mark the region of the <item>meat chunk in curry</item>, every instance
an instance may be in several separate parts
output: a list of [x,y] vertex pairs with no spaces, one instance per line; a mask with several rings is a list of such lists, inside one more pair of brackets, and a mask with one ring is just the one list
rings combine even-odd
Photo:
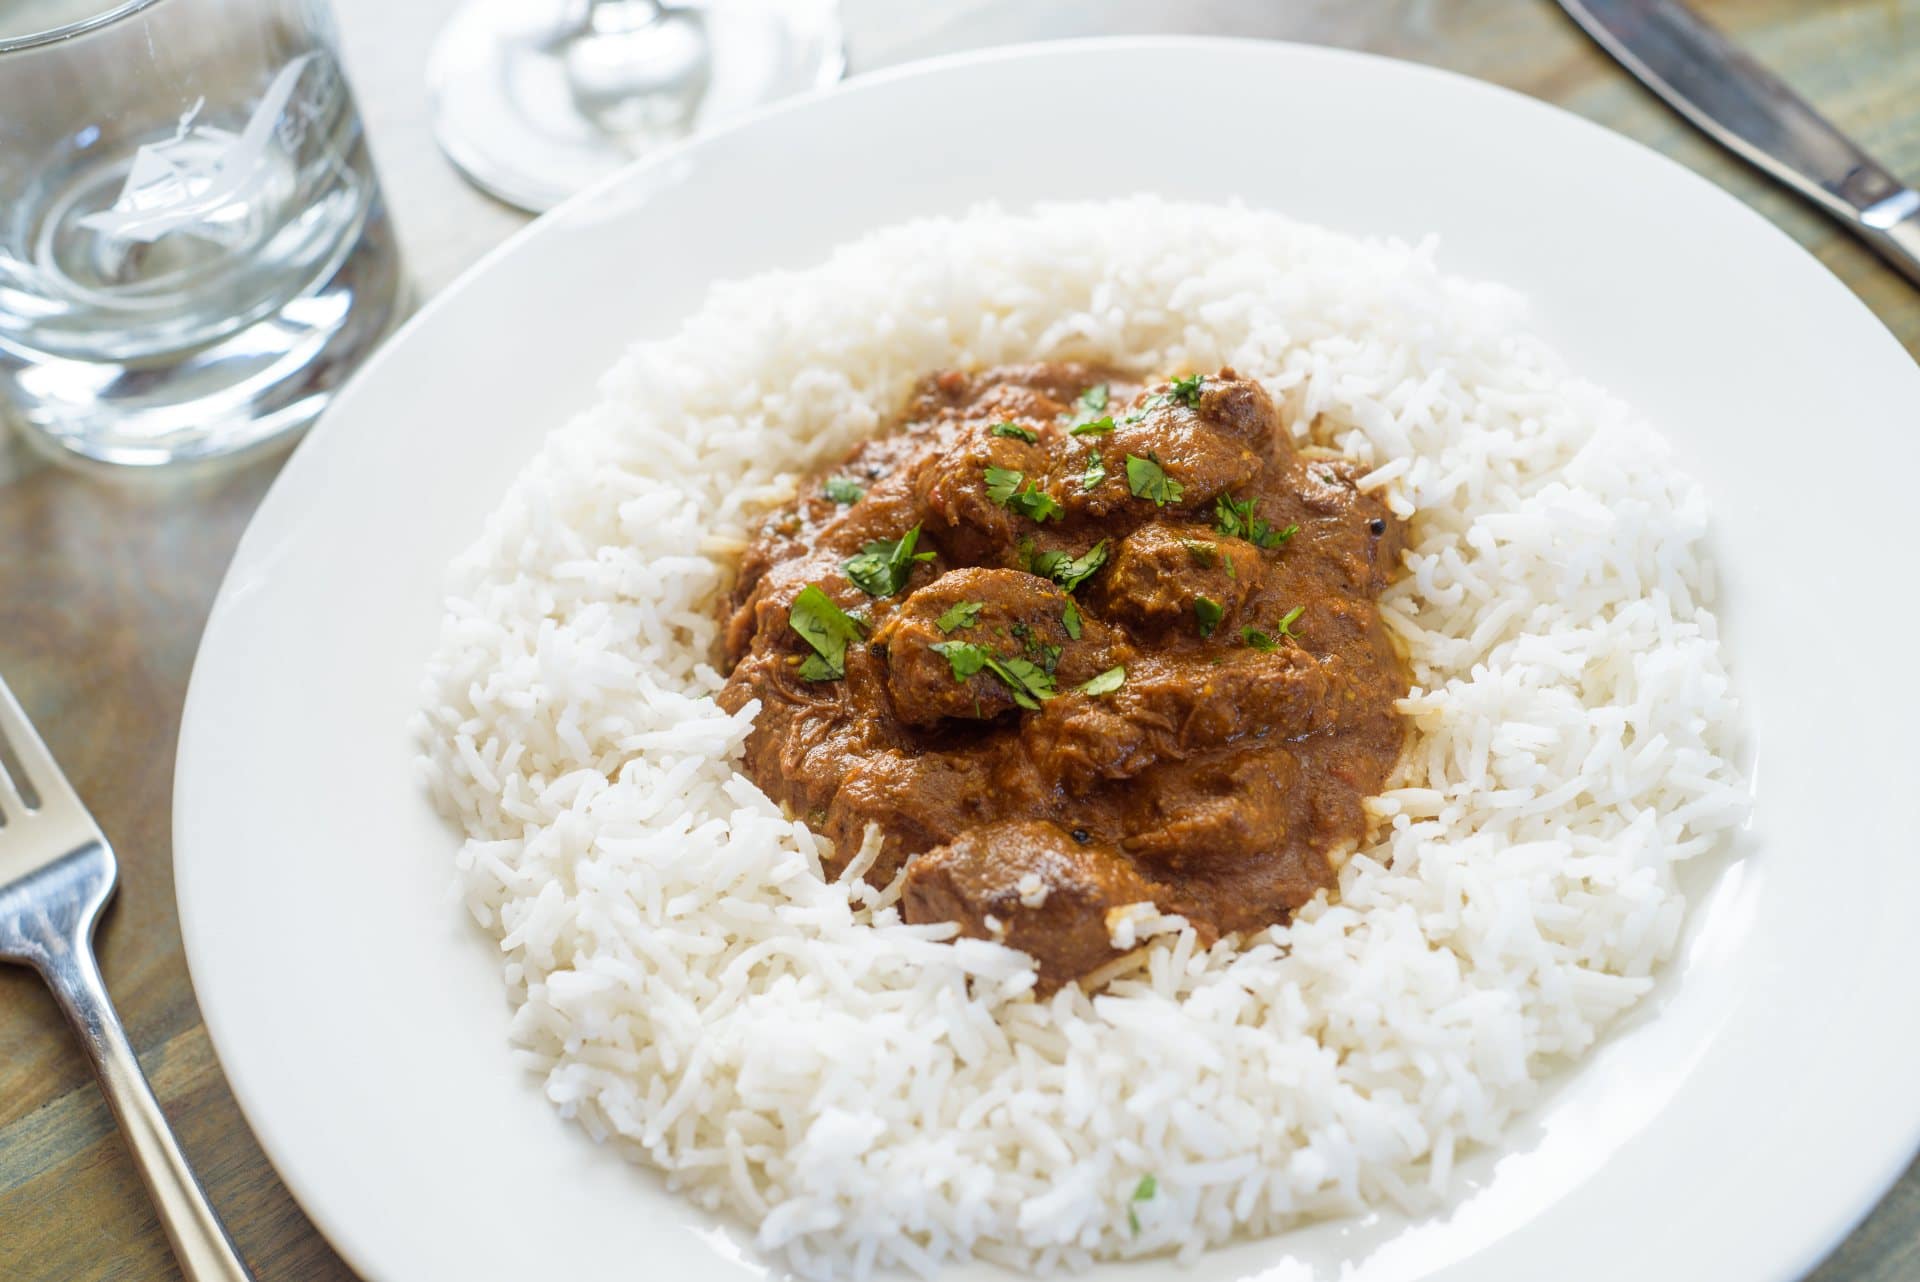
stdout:
[[1205,939],[1279,923],[1334,882],[1338,861],[1366,836],[1364,799],[1383,788],[1402,750],[1405,728],[1393,705],[1409,684],[1376,602],[1398,563],[1401,525],[1380,500],[1357,489],[1354,464],[1298,450],[1263,388],[1227,370],[1142,387],[1113,372],[1068,363],[929,376],[895,427],[803,483],[798,500],[774,514],[746,551],[725,612],[726,709],[762,701],[746,750],[746,773],[850,856],[874,824],[886,838],[868,878],[885,885],[905,867],[903,913],[910,922],[956,922],[964,935],[997,939],[1033,956],[1044,993],[1112,962],[1111,914],[1138,902],[1185,916]]

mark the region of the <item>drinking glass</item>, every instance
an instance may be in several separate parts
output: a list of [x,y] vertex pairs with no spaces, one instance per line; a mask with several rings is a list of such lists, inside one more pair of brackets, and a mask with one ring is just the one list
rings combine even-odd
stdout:
[[465,0],[440,33],[427,69],[436,135],[448,157],[473,184],[506,203],[539,213],[664,143],[736,118],[781,97],[836,82],[846,64],[837,0]]
[[339,66],[331,15],[323,0],[20,0],[0,6],[0,396],[30,438],[86,458],[138,466],[205,458],[260,446],[304,427],[403,309],[399,256],[350,92]]

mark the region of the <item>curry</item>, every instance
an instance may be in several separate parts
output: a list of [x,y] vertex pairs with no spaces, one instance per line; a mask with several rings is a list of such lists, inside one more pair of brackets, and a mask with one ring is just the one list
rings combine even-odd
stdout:
[[1334,883],[1338,861],[1367,835],[1364,799],[1385,787],[1406,739],[1396,704],[1409,680],[1376,602],[1398,564],[1402,525],[1379,499],[1358,489],[1359,466],[1298,449],[1262,386],[1226,370],[1144,386],[1100,368],[1056,362],[925,378],[898,423],[804,484],[748,546],[725,610],[726,709],[761,700],[743,767],[762,788],[830,839],[842,865],[876,824],[885,841],[867,878],[884,886],[905,868],[901,909],[909,922],[956,921],[963,935],[997,939],[1034,957],[1043,994],[1112,962],[1114,910],[1144,902],[1186,917],[1205,940],[1276,924]]

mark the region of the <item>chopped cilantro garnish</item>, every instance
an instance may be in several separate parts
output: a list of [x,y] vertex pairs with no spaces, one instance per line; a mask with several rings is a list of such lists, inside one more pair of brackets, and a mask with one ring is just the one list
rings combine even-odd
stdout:
[[849,579],[870,596],[888,596],[896,594],[903,588],[915,563],[934,559],[934,552],[914,552],[921,527],[917,524],[898,540],[880,540],[866,543],[860,553],[842,563],[842,569]]
[[1255,500],[1236,501],[1224,494],[1216,503],[1216,527],[1221,533],[1243,538],[1260,548],[1268,550],[1281,546],[1299,531],[1299,525],[1291,525],[1284,530],[1276,531],[1266,519],[1253,516]]
[[1155,457],[1141,458],[1130,453],[1126,457],[1126,468],[1130,491],[1136,497],[1150,499],[1158,506],[1180,502],[1183,495],[1183,485],[1167,475]]
[[1115,424],[1111,416],[1106,416],[1101,418],[1080,423],[1070,429],[1070,435],[1077,436],[1089,436],[1111,434],[1115,429]]
[[1191,408],[1197,407],[1204,379],[1203,375],[1193,375],[1186,378],[1176,379],[1172,381],[1168,396],[1171,401],[1179,402]]
[[1222,494],[1216,499],[1215,508],[1216,517],[1215,530],[1224,536],[1243,538],[1260,548],[1269,550],[1281,546],[1298,532],[1299,526],[1295,524],[1276,532],[1267,520],[1254,516],[1255,499],[1237,500],[1229,494]]
[[1051,673],[1023,658],[988,655],[987,665],[1011,690],[1016,704],[1024,708],[1037,709],[1041,701],[1055,697],[1056,691]]
[[[990,466],[985,469],[985,481],[989,499],[1038,523],[1059,517],[1063,510],[1060,504],[1039,488],[1036,482],[1028,481],[1021,471]],[[1020,488],[1025,481],[1025,489]]]
[[1082,492],[1089,492],[1098,487],[1106,478],[1107,472],[1103,461],[1097,452],[1089,451],[1085,467],[1080,479]]
[[853,478],[845,476],[832,476],[824,482],[823,489],[824,497],[837,504],[845,506],[858,502],[864,496],[864,488]]
[[1039,709],[1041,701],[1055,697],[1056,691],[1050,672],[1024,658],[999,656],[981,646],[969,642],[950,641],[935,643],[929,648],[947,658],[955,682],[965,682],[983,670],[990,672],[1008,688],[1017,706],[1029,709]]
[[1082,619],[1075,603],[1069,600],[1065,606],[1062,617],[1063,626],[1070,639],[1079,640],[1082,635]]
[[1002,422],[990,428],[990,435],[1021,440],[1030,444],[1037,443],[1038,435],[1033,430],[1012,422]]
[[1216,517],[1215,530],[1225,537],[1244,537],[1251,521],[1255,500],[1235,500],[1230,493],[1223,493],[1216,498],[1215,507]]
[[[1212,567],[1219,560],[1219,548],[1214,544],[1197,540],[1183,540],[1184,545],[1193,561],[1198,565],[1205,567]],[[1227,565],[1231,566],[1230,559]]]
[[984,477],[988,496],[995,503],[1004,506],[1018,489],[1025,479],[1023,471],[1002,468],[995,466],[988,466],[985,470]]
[[818,682],[838,679],[844,676],[844,665],[837,669],[831,661],[818,654],[813,654],[805,657],[797,669],[799,675],[808,682]]
[[1039,488],[1035,482],[1029,481],[1025,489],[1011,497],[1006,505],[1012,510],[1038,523],[1043,523],[1049,519],[1058,519],[1064,510],[1059,503]]
[[1270,652],[1278,648],[1282,640],[1292,642],[1298,640],[1291,628],[1304,612],[1304,606],[1296,606],[1283,615],[1275,626],[1274,632],[1280,638],[1250,626],[1242,627],[1241,634],[1244,642],[1257,651]]
[[1141,1230],[1136,1207],[1140,1203],[1152,1200],[1157,1194],[1157,1183],[1153,1174],[1145,1174],[1139,1181],[1129,1199],[1128,1212],[1128,1220],[1132,1233],[1137,1236]]
[[1027,555],[1030,572],[1052,579],[1068,591],[1072,591],[1089,578],[1104,564],[1107,556],[1107,540],[1103,539],[1086,553],[1076,559],[1065,552],[1056,550]]
[[1206,637],[1212,634],[1224,617],[1224,608],[1218,603],[1204,596],[1197,596],[1194,602],[1194,609],[1199,630],[1201,636]]
[[964,682],[979,672],[985,665],[989,652],[983,647],[973,643],[957,641],[932,643],[930,649],[946,658],[949,662],[951,674],[956,682]]
[[1091,697],[1107,694],[1119,689],[1124,683],[1126,674],[1124,666],[1116,666],[1099,674],[1078,686],[1076,690]]
[[977,621],[985,603],[964,601],[956,604],[940,616],[936,621],[936,627],[944,634],[949,634],[963,627],[972,627]]
[[1024,655],[1039,659],[1044,670],[1050,674],[1054,671],[1062,652],[1061,645],[1047,643],[1035,636],[1031,627],[1023,622],[1016,622],[1011,629],[1013,636],[1021,642]]
[[815,651],[798,667],[802,678],[809,681],[821,681],[844,677],[846,647],[861,637],[862,623],[840,609],[818,585],[809,584],[797,594],[789,612],[789,626]]
[[[1071,430],[1076,430],[1080,426],[1092,423],[1106,410],[1109,402],[1109,386],[1104,382],[1088,388],[1077,397],[1066,418]],[[1093,430],[1112,430],[1110,428]]]

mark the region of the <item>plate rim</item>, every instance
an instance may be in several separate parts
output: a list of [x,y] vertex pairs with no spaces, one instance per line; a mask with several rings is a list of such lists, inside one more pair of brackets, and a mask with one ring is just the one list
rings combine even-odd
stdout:
[[[236,608],[236,577],[259,552],[263,516],[276,508],[322,456],[337,420],[356,405],[371,375],[393,361],[480,279],[533,243],[563,233],[571,220],[588,215],[607,197],[736,134],[757,128],[769,118],[804,110],[820,100],[880,90],[893,83],[977,65],[1141,49],[1224,50],[1390,66],[1395,74],[1441,81],[1500,102],[1509,110],[1531,111],[1577,127],[1644,162],[1651,161],[1715,197],[1730,216],[1745,218],[1839,287],[1846,303],[1904,358],[1911,355],[1879,315],[1804,245],[1733,193],[1678,160],[1556,103],[1455,70],[1361,49],[1250,37],[1170,34],[1072,37],[992,46],[919,59],[868,72],[767,105],[709,132],[662,147],[603,179],[514,231],[428,298],[351,376],[287,459],[250,516],[221,580],[194,655],[176,743],[171,823],[175,901],[190,984],[217,1063],[255,1141],[298,1206],[340,1256],[361,1276],[380,1276],[373,1260],[299,1170],[299,1162],[274,1124],[265,1120],[255,1088],[228,1070],[221,1048],[234,1034],[227,1012],[205,998],[199,977],[211,969],[204,915],[193,906],[192,877],[181,873],[194,842],[181,817],[192,809],[181,805],[195,773],[188,756],[189,740],[205,722],[210,677],[202,669],[208,641]],[[1861,1162],[1856,1178],[1836,1181],[1859,1189],[1847,1213],[1827,1223],[1777,1275],[1783,1281],[1800,1277],[1821,1262],[1871,1214],[1920,1151],[1920,1094],[1916,1094],[1907,1126],[1886,1129],[1905,1138],[1888,1145],[1870,1173]],[[533,443],[561,424],[558,413]]]

